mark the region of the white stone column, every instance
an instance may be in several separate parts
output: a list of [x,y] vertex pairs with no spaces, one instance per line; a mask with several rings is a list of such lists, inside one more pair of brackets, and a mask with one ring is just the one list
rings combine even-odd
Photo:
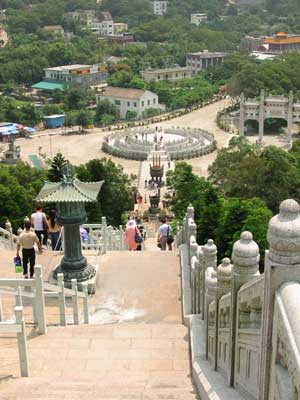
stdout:
[[269,397],[270,371],[271,367],[273,322],[274,308],[274,298],[276,290],[280,288],[282,284],[291,281],[300,282],[300,214],[300,209],[299,205],[295,200],[289,199],[282,202],[280,206],[280,213],[272,218],[269,223],[267,239],[271,250],[266,251],[265,260],[264,283],[264,295],[262,317],[261,355],[259,377],[259,400],[267,400]]
[[218,340],[219,318],[219,302],[222,296],[226,294],[231,291],[232,276],[233,266],[229,258],[224,258],[221,263],[217,268],[217,278],[216,301],[216,307],[215,330],[215,344],[214,346],[215,350],[215,354],[214,367],[217,371],[218,363]]
[[239,133],[241,137],[244,136],[245,132],[244,126],[245,122],[245,107],[244,102],[245,104],[245,98],[244,93],[241,93],[240,98],[240,112],[239,129]]
[[265,97],[264,90],[262,90],[260,94],[260,98],[259,117],[259,135],[258,144],[261,145],[263,144],[264,128],[264,116],[265,112],[264,107]]
[[288,141],[290,148],[292,144],[292,137],[293,119],[293,93],[291,90],[289,93],[288,109],[287,122],[287,127]]
[[230,320],[229,351],[230,365],[230,369],[228,377],[230,387],[234,385],[235,356],[236,336],[237,293],[241,286],[251,280],[256,276],[259,275],[259,248],[257,244],[254,240],[251,232],[246,231],[241,234],[240,240],[234,243],[232,254],[233,268],[231,288],[231,297]]
[[203,248],[204,262],[204,277],[203,281],[204,285],[203,292],[204,300],[203,298],[204,309],[203,316],[205,324],[206,340],[206,359],[208,359],[208,343],[209,305],[215,298],[216,291],[217,285],[217,274],[216,270],[217,266],[217,248],[212,239],[209,239],[207,243]]
[[202,247],[203,257],[202,281],[202,291],[201,289],[202,298],[201,302],[203,306],[202,319],[206,319],[207,315],[206,293],[206,270],[210,267],[211,267],[215,270],[216,270],[217,264],[217,248],[212,239],[209,239],[207,243],[207,244]]

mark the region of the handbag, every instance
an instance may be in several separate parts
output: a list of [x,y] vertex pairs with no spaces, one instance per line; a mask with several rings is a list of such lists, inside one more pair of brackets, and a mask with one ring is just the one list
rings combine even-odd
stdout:
[[172,244],[174,242],[174,238],[172,234],[169,234],[170,228],[171,227],[168,227],[167,236],[167,244]]
[[138,244],[142,243],[143,242],[143,238],[142,237],[136,228],[135,238],[135,242]]
[[22,261],[21,258],[17,256],[16,258],[15,256],[13,260],[14,264],[15,272],[18,273],[22,273],[23,271],[22,265]]

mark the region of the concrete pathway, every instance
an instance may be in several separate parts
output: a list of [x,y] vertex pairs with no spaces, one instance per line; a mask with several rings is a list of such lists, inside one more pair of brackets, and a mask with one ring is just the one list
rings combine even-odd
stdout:
[[107,399],[113,400],[138,399],[148,400],[165,399],[189,400],[198,398],[190,377],[190,366],[187,328],[182,325],[178,255],[174,252],[145,251],[147,252],[116,252],[105,255],[101,261],[100,287],[96,295],[90,299],[92,325],[60,327],[49,327],[47,335],[37,336],[32,328],[28,327],[28,344],[30,368],[30,378],[19,378],[19,372],[16,339],[12,334],[0,337],[0,376],[7,376],[6,380],[0,380],[0,400],[65,399],[75,400],[84,398]]

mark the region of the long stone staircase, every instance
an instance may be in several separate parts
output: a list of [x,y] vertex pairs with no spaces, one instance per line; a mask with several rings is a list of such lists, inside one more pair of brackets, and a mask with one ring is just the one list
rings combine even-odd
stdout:
[[126,399],[166,399],[189,400],[198,398],[190,376],[190,367],[188,330],[182,323],[180,282],[178,257],[176,253],[160,252],[154,249],[143,252],[111,252],[101,257],[101,271],[97,294],[90,298],[91,325],[86,325],[61,327],[50,326],[46,335],[36,335],[32,327],[28,327],[28,350],[30,370],[30,378],[20,378],[16,340],[10,335],[0,338],[0,375],[8,377],[0,381],[0,400],[59,399],[67,399],[74,400],[84,398],[125,400]]

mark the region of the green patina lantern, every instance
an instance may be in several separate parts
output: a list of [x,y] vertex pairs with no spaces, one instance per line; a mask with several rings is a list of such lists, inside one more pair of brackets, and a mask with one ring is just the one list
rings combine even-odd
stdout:
[[64,282],[71,282],[72,279],[77,279],[78,282],[86,281],[94,277],[96,273],[95,268],[87,262],[86,258],[82,254],[82,247],[80,233],[80,225],[86,221],[87,217],[85,209],[85,203],[97,202],[96,201],[104,181],[96,182],[80,182],[77,178],[70,176],[64,176],[63,180],[55,183],[51,182],[46,182],[35,200],[40,203],[55,203],[57,210],[57,221],[64,229],[64,255],[59,266],[54,271],[53,276],[56,280],[57,273],[64,273]]

